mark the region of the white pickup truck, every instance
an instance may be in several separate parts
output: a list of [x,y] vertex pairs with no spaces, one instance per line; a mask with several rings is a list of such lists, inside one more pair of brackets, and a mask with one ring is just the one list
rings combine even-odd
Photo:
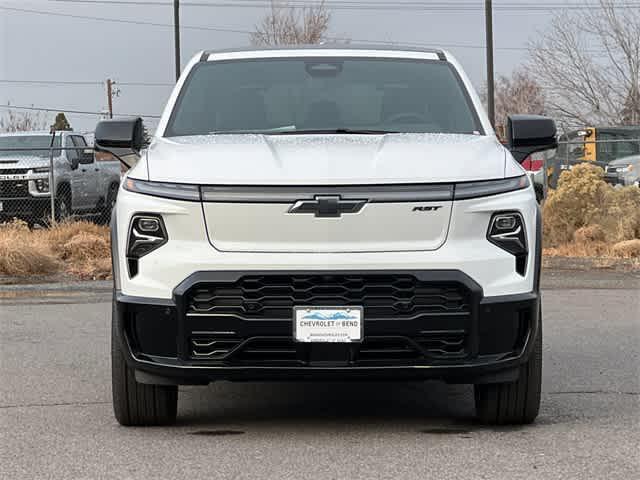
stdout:
[[[540,399],[542,336],[540,302],[541,222],[534,189],[520,164],[528,154],[556,146],[554,121],[539,116],[513,116],[508,125],[508,149],[499,143],[478,97],[460,65],[449,53],[439,50],[342,45],[202,52],[189,63],[169,100],[152,143],[122,181],[112,221],[114,284],[112,355],[113,400],[116,419],[124,425],[157,425],[175,420],[178,385],[203,384],[217,380],[434,379],[474,384],[477,415],[486,423],[530,423],[537,417]],[[105,121],[96,126],[96,150],[141,149],[142,129],[139,121]]]
[[[16,218],[22,219],[30,223],[45,222],[51,219],[51,190],[55,192],[55,211],[58,221],[75,214],[93,214],[108,220],[111,215],[111,210],[116,198],[120,179],[120,163],[112,157],[106,161],[96,161],[92,149],[88,147],[85,137],[81,134],[70,131],[56,132],[55,136],[48,132],[0,133],[0,222]],[[49,147],[53,147],[53,158],[51,163]],[[49,171],[52,162],[53,172]],[[53,178],[53,187],[49,184]]]

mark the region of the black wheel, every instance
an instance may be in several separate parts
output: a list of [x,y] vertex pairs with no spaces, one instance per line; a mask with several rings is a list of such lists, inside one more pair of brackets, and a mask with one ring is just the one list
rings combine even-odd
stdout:
[[118,184],[112,184],[109,188],[106,198],[105,202],[99,210],[98,221],[101,224],[109,224],[111,217],[112,211],[115,205],[117,197],[118,189]]
[[511,424],[529,424],[535,420],[539,412],[541,393],[542,369],[542,325],[541,322],[535,342],[534,349],[528,361],[521,367],[519,379],[514,383],[482,384],[474,386],[476,414],[483,423],[496,425]]
[[177,415],[177,406],[178,390],[177,386],[171,386],[149,385],[136,382],[134,371],[126,365],[116,330],[117,311],[114,298],[113,305],[112,330],[112,390],[114,414],[118,422],[124,426],[153,426],[166,425],[174,423]]
[[71,192],[69,188],[63,185],[58,191],[56,196],[55,207],[55,216],[56,222],[63,222],[71,218],[72,214]]

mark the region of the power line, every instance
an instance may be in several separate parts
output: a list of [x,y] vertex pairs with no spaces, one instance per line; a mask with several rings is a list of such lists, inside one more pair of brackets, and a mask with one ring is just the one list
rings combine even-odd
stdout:
[[[6,10],[24,13],[47,15],[80,19],[89,20],[130,24],[173,28],[173,24],[169,24],[150,22],[102,17],[96,17],[45,11],[17,8],[0,6],[0,10]],[[349,38],[329,37],[328,39],[334,41],[350,41],[373,44],[381,44],[394,45],[403,44],[409,46],[431,46],[438,44],[443,47],[452,48],[462,48],[483,49],[484,45],[452,44],[444,44],[437,42],[431,44],[416,42],[388,42],[373,40],[368,40]],[[182,25],[180,28],[246,34],[250,34],[254,31],[217,27],[196,26],[188,25]],[[524,47],[496,47],[497,50],[527,51],[528,49]]]
[[[459,12],[477,12],[483,10],[483,5],[479,2],[433,2],[400,0],[392,2],[369,2],[356,0],[334,1],[329,0],[324,2],[325,7],[332,10],[356,10],[383,11],[387,10],[402,11]],[[505,2],[494,6],[497,11],[514,12],[546,12],[554,10],[588,10],[605,8],[598,3],[576,3],[556,2],[550,3],[531,2],[509,3]],[[183,1],[180,5],[193,7],[218,8],[224,7],[237,8],[267,8],[271,6],[271,0],[223,0],[210,2],[194,1]],[[143,2],[138,0],[47,0],[56,3],[94,4],[120,6],[157,6],[166,7],[172,4],[168,2],[158,1]],[[317,0],[288,0],[285,6],[289,8],[305,8],[319,4]],[[640,2],[628,1],[623,3],[619,2],[616,8],[626,9],[640,7]]]
[[[64,108],[54,108],[40,107],[28,106],[6,105],[0,105],[0,108],[8,109],[23,110],[33,111],[54,112],[62,112],[70,114],[85,115],[96,115],[103,116],[107,114],[107,112],[84,111],[78,110],[72,110]],[[117,116],[134,117],[138,117],[159,119],[161,115],[128,114],[130,113],[118,113]]]
[[[160,27],[169,27],[173,28],[173,24],[151,22],[113,18],[88,16],[37,10],[0,6],[0,10],[12,11],[14,12],[36,14],[72,18],[86,20],[100,21],[118,23],[124,24],[141,25]],[[181,25],[181,28],[186,29],[209,31],[213,31],[229,33],[249,34],[253,31],[228,28],[220,28],[201,26]]]
[[[18,79],[0,79],[0,83],[11,84],[16,84],[54,86],[99,86],[103,87],[106,83],[103,81],[76,81],[54,80],[40,80]],[[175,83],[164,83],[142,82],[125,82],[117,81],[118,85],[122,86],[145,87],[173,87]]]
[[[105,17],[96,17],[45,11],[0,6],[0,10],[6,10],[24,13],[38,14],[89,20],[151,26],[173,28],[173,24],[121,19]],[[366,44],[389,45],[402,45],[420,47],[429,47],[438,46],[446,48],[457,48],[484,49],[485,45],[478,45],[434,42],[430,43],[420,42],[392,41],[385,41],[344,37],[328,37],[327,39],[331,41],[348,41]],[[233,33],[244,34],[248,35],[254,32],[251,30],[240,29],[225,27],[214,27],[187,25],[182,25],[181,28],[187,29]],[[496,50],[511,51],[528,51],[528,47],[495,47]],[[105,1],[107,0],[47,0],[53,1],[96,2]],[[131,86],[141,85],[142,86],[156,86],[154,85],[148,85],[143,82],[130,82]],[[602,53],[602,51],[593,51],[592,53]],[[131,2],[135,0],[120,0]],[[165,6],[170,4],[161,3]],[[121,82],[120,85],[127,85]],[[158,84],[163,86],[166,84]]]

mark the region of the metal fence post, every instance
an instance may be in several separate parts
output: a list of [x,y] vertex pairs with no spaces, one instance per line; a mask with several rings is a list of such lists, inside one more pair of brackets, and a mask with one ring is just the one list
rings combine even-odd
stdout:
[[55,225],[56,221],[55,214],[55,190],[54,175],[53,144],[50,148],[49,163],[49,186],[50,198],[51,220],[51,225]]

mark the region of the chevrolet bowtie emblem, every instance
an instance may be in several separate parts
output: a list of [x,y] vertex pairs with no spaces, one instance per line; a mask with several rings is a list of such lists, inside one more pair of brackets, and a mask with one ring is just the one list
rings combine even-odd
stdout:
[[302,200],[298,201],[289,209],[288,213],[295,214],[314,214],[315,217],[339,217],[343,214],[358,213],[368,201],[366,200],[351,200],[343,199],[339,196],[317,196],[312,200]]

